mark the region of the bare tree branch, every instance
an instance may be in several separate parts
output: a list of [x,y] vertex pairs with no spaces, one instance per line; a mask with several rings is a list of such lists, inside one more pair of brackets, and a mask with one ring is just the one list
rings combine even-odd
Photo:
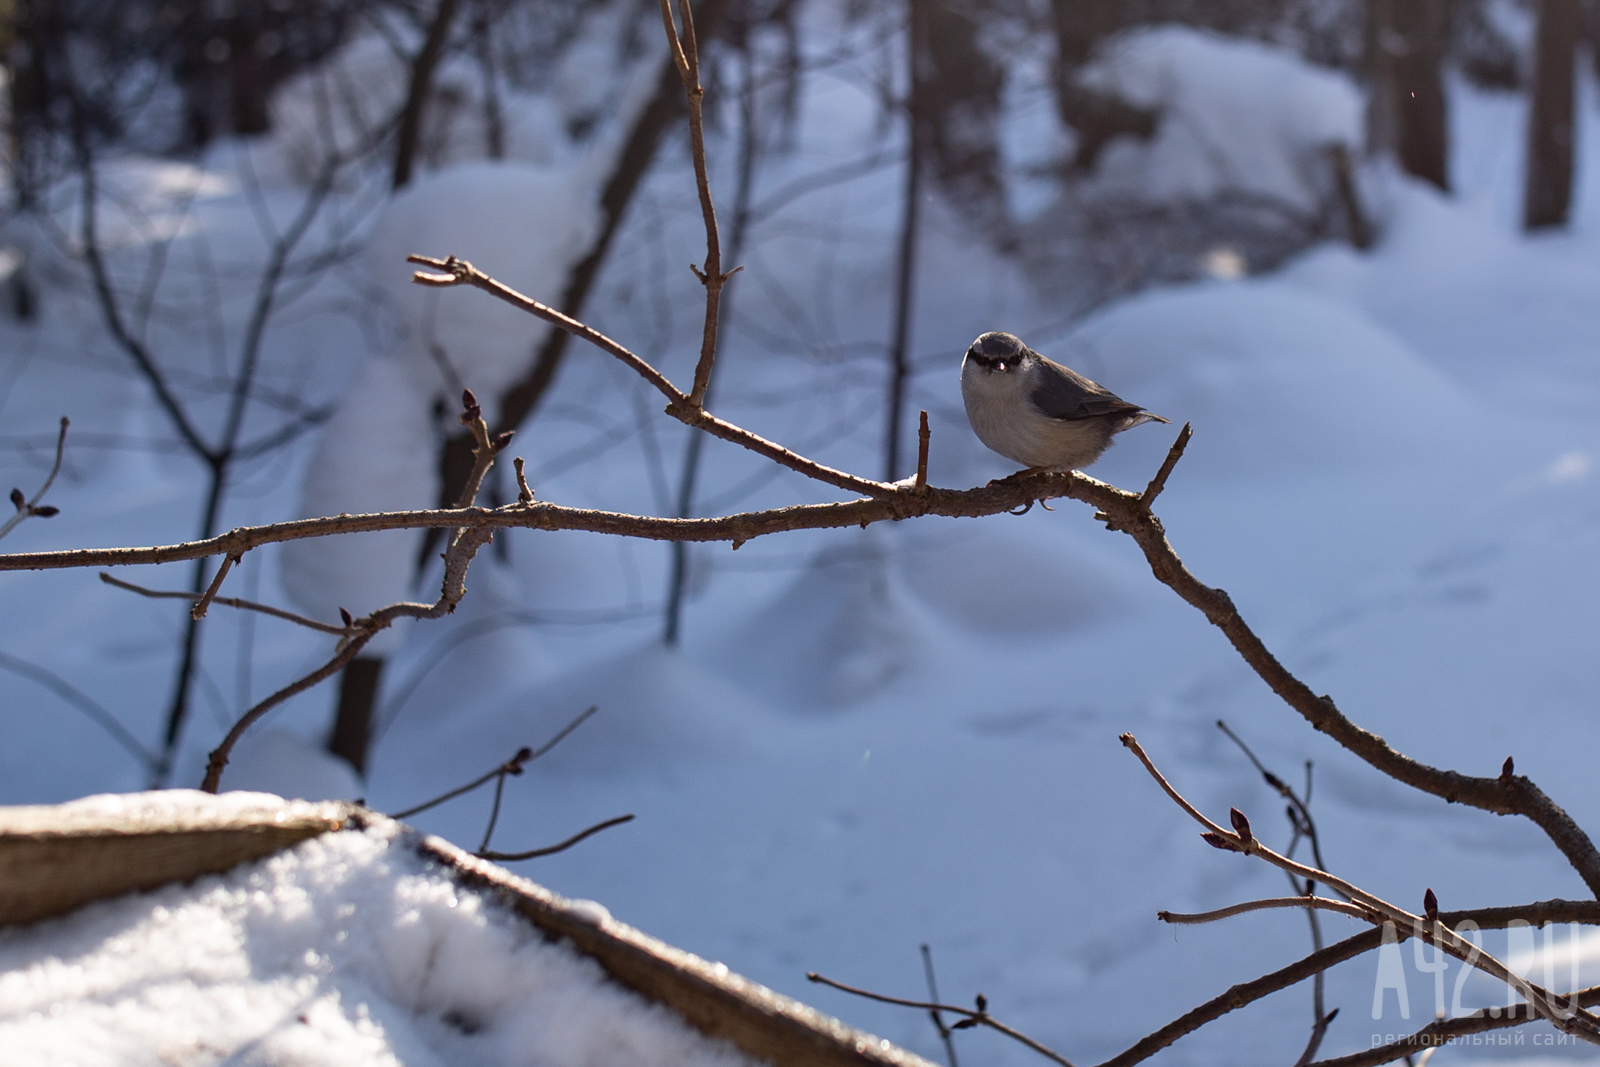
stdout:
[[632,814],[625,814],[594,825],[555,845],[517,853],[506,853],[487,851],[479,851],[476,855],[480,858],[498,862],[513,862],[545,856],[561,852],[606,829],[632,821],[636,817]]
[[1053,1050],[1022,1033],[1000,1022],[987,1012],[987,1001],[981,994],[977,998],[977,1009],[970,1009],[941,1003],[910,1000],[875,993],[845,984],[813,972],[808,972],[807,977],[810,982],[826,985],[853,995],[876,1001],[931,1011],[946,1012],[962,1016],[963,1020],[952,1028],[960,1029],[981,1025],[998,1031],[1065,1067],[1073,1067],[1070,1061]]
[[[334,636],[345,637],[355,636],[349,628],[327,624],[280,608],[238,598],[214,596],[211,603],[265,614]],[[171,591],[153,590],[119,579],[103,571],[99,578],[105,583],[153,599],[179,599],[195,601],[200,595],[187,591]]]
[[[1326,947],[1268,975],[1236,985],[1143,1038],[1099,1067],[1131,1067],[1220,1017],[1381,946],[1382,929],[1373,928]],[[1548,923],[1571,922],[1600,925],[1600,901],[1549,900],[1523,906],[1440,912],[1439,920],[1453,927],[1471,921],[1481,929],[1503,929],[1517,921],[1541,926]],[[1396,935],[1402,940],[1411,937],[1411,930],[1397,928]]]
[[1292,897],[1269,898],[1246,902],[1207,912],[1190,914],[1160,911],[1156,914],[1160,920],[1172,924],[1190,925],[1207,923],[1258,910],[1290,908],[1301,909],[1310,908],[1335,912],[1363,920],[1370,920],[1371,915],[1368,910],[1340,901],[1314,896],[1296,896]]
[[413,807],[391,814],[389,818],[399,820],[413,816],[478,788],[496,776],[520,775],[526,764],[537,759],[551,750],[599,709],[592,705],[572,720],[537,750],[522,748],[509,760],[470,782]]
[[[1438,1048],[1455,1038],[1471,1034],[1524,1025],[1538,1017],[1530,1012],[1517,1014],[1509,1008],[1506,1014],[1496,1018],[1485,1013],[1472,1016],[1434,1021],[1400,1040],[1342,1057],[1318,1061],[1308,1067],[1371,1067],[1408,1057],[1412,1054]],[[1600,986],[1573,991],[1564,996],[1585,1007],[1600,1004]]]
[[0,539],[4,537],[23,521],[31,517],[48,518],[58,514],[58,509],[49,505],[39,505],[40,501],[52,486],[61,469],[64,456],[64,445],[69,423],[68,417],[63,416],[60,421],[53,465],[45,481],[31,498],[24,498],[20,489],[14,488],[9,496],[16,512],[0,528]]
[[808,476],[846,490],[872,496],[894,493],[893,487],[829,468],[798,455],[751,432],[710,415],[693,396],[682,393],[660,371],[616,341],[546,305],[516,292],[454,256],[441,259],[412,254],[407,261],[432,266],[443,273],[416,272],[412,278],[419,284],[435,287],[469,285],[483,290],[603,349],[630,367],[668,399],[667,413],[685,424],[746,448]]
[[1170,798],[1207,830],[1202,835],[1208,844],[1223,850],[1239,852],[1260,858],[1272,866],[1341,891],[1370,922],[1409,928],[1414,935],[1513,988],[1558,1028],[1600,1045],[1600,1018],[1563,1003],[1558,997],[1531,983],[1438,920],[1431,889],[1425,895],[1426,917],[1415,915],[1329,873],[1302,865],[1269,849],[1254,836],[1244,815],[1234,808],[1230,813],[1234,831],[1225,830],[1196,809],[1168,782],[1131,734],[1122,734],[1120,740],[1131,750]]

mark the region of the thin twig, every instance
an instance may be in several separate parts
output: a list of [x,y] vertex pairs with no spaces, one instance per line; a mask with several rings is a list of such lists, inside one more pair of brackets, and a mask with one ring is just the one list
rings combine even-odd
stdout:
[[921,410],[920,415],[918,438],[919,443],[917,465],[915,479],[913,484],[914,488],[920,490],[926,488],[929,450],[931,435],[927,410]]
[[[945,1024],[940,1011],[935,1008],[929,1010],[929,1015],[944,1045],[946,1051],[949,1067],[959,1067],[957,1056],[954,1048],[952,1031]],[[940,999],[936,982],[930,946],[924,943],[920,948],[931,1003],[937,1003]],[[924,413],[924,427],[926,424],[926,413]]]
[[313,687],[342,670],[377,633],[373,631],[360,635],[349,642],[330,660],[321,667],[284,687],[254,706],[234,724],[217,748],[210,753],[206,774],[200,788],[206,792],[215,793],[219,791],[221,775],[239,738],[269,711],[290,698]]
[[1164,489],[1167,479],[1183,454],[1192,435],[1191,425],[1186,422],[1154,478],[1149,483],[1140,498],[1140,505],[1148,510],[1155,500]]
[[1299,909],[1304,908],[1331,911],[1367,921],[1372,921],[1372,913],[1358,906],[1343,902],[1315,896],[1296,896],[1292,897],[1269,898],[1246,902],[1203,913],[1178,913],[1166,911],[1158,911],[1157,918],[1167,923],[1189,925],[1207,923],[1258,910],[1289,908]]
[[[480,528],[456,529],[444,554],[444,571],[439,598],[432,604],[406,602],[394,603],[346,625],[356,632],[342,641],[336,656],[320,668],[285,687],[251,709],[235,723],[219,746],[211,752],[202,790],[214,793],[219,789],[222,772],[229,760],[230,753],[243,733],[270,710],[296,694],[312,687],[344,668],[375,635],[401,618],[437,619],[453,612],[466,592],[466,574],[479,548],[491,539],[492,531]],[[487,439],[480,431],[483,421],[479,410],[473,416],[475,435]]]
[[[1475,1015],[1433,1021],[1412,1034],[1393,1042],[1345,1056],[1315,1062],[1308,1067],[1372,1067],[1404,1058],[1421,1051],[1423,1057],[1461,1036],[1524,1025],[1536,1017],[1529,1013],[1496,1017],[1480,1013]],[[1594,986],[1564,994],[1580,1006],[1589,1007],[1600,1004],[1600,986]]]
[[205,591],[194,604],[191,609],[191,619],[198,620],[205,617],[209,606],[216,596],[225,578],[235,564],[239,561],[239,557],[230,554],[225,556],[215,575]]
[[[1243,753],[1262,776],[1265,782],[1290,803],[1284,811],[1291,824],[1292,836],[1284,854],[1292,858],[1301,836],[1309,839],[1316,867],[1326,869],[1327,865],[1322,858],[1317,830],[1309,809],[1312,780],[1312,763],[1308,759],[1305,764],[1306,784],[1304,800],[1299,796],[1279,777],[1267,769],[1246,743],[1219,718],[1215,724]],[[1313,979],[1313,1024],[1307,1044],[1293,1067],[1306,1067],[1315,1056],[1338,1009],[1325,1013],[1325,975],[1319,972]],[[1324,947],[1320,917],[1314,907],[1306,907],[1306,913],[1314,951]],[[1301,897],[1312,897],[1317,886],[1311,882],[1299,883],[1293,875],[1284,872],[1289,884]]]
[[606,829],[632,821],[636,817],[632,814],[625,814],[594,825],[553,846],[516,853],[505,853],[481,851],[477,853],[478,857],[497,862],[513,862],[545,856],[561,852]]
[[[1336,943],[1262,977],[1233,986],[1143,1038],[1098,1067],[1132,1067],[1220,1017],[1321,973],[1332,967],[1380,947],[1384,931],[1374,927]],[[1503,929],[1516,922],[1537,925],[1561,922],[1577,922],[1600,926],[1600,901],[1549,900],[1518,907],[1503,907],[1440,913],[1440,921],[1454,927],[1471,921],[1481,929]],[[1396,934],[1402,940],[1411,936],[1411,931],[1397,928]]]
[[526,480],[523,457],[515,457],[513,461],[518,492],[518,504],[529,504],[534,502],[536,496]]
[[391,814],[390,818],[400,820],[413,816],[478,788],[493,778],[510,774],[520,774],[525,766],[550,751],[599,709],[597,705],[591,705],[558,731],[552,738],[536,750],[523,747],[510,759],[470,782],[408,809]]
[[475,853],[481,854],[487,851],[490,842],[500,813],[505,781],[509,773],[520,773],[521,768],[519,766],[516,772],[510,772],[504,769],[495,776],[495,787],[491,810],[481,842]]
[[[982,1006],[975,1010],[953,1005],[899,998],[875,993],[845,984],[813,972],[808,972],[806,976],[810,982],[826,985],[853,995],[880,1002],[932,1011],[940,1011],[963,1016],[965,1026],[982,1025],[1003,1033],[1064,1067],[1073,1067],[1070,1061],[1053,1050],[1022,1033],[998,1021]],[[984,1006],[985,1002],[980,994],[979,1003]]]
[[3,538],[25,519],[32,517],[48,518],[58,514],[58,509],[48,505],[41,506],[39,502],[52,486],[61,469],[64,456],[64,445],[69,423],[68,417],[61,417],[53,465],[44,483],[30,498],[24,499],[19,489],[12,489],[11,499],[16,511],[0,528],[0,538]]
[[[212,603],[239,609],[258,612],[335,636],[343,637],[352,635],[347,627],[330,625],[277,607],[239,598],[214,596]],[[195,601],[200,594],[188,591],[172,591],[154,590],[116,578],[106,571],[99,574],[101,582],[153,599],[179,599]]]
[[474,286],[599,347],[630,367],[668,399],[667,413],[684,423],[755,452],[819,481],[869,496],[893,495],[894,487],[838,471],[800,456],[747,430],[712,416],[689,395],[679,390],[660,371],[616,341],[542,303],[518,293],[454,256],[442,259],[412,254],[407,261],[432,267],[443,273],[414,272],[413,281],[431,287]]
[[[1427,918],[1408,912],[1329,873],[1300,864],[1272,851],[1254,837],[1244,816],[1235,809],[1231,814],[1237,832],[1226,831],[1199,812],[1166,780],[1131,734],[1122,734],[1120,739],[1140,760],[1152,776],[1178,805],[1208,829],[1202,836],[1216,848],[1253,855],[1282,870],[1342,892],[1355,904],[1372,912],[1367,921],[1409,927],[1415,936],[1512,987],[1542,1014],[1565,1032],[1573,1033],[1590,1042],[1600,1044],[1600,1020],[1586,1012],[1570,1010],[1547,991],[1525,980],[1496,958],[1466,940],[1431,914]],[[1429,909],[1434,908],[1428,891]]]
[[400,820],[416,815],[476,789],[490,780],[511,773],[519,773],[523,764],[533,757],[533,752],[524,746],[509,760],[502,763],[474,780],[415,806],[390,814],[388,818]]
[[674,61],[684,88],[688,106],[691,156],[706,235],[707,255],[703,266],[691,268],[704,287],[706,296],[701,352],[696,365],[688,403],[695,408],[703,408],[710,383],[716,355],[721,290],[734,272],[724,273],[721,268],[720,236],[709,181],[705,152],[703,114],[704,90],[699,80],[699,55],[691,8],[688,0],[678,0],[680,33],[674,25],[669,0],[659,0],[666,31],[671,42]]
[[560,730],[548,741],[537,749],[530,755],[529,760],[535,760],[547,753],[560,743],[598,710],[598,705],[591,705]]

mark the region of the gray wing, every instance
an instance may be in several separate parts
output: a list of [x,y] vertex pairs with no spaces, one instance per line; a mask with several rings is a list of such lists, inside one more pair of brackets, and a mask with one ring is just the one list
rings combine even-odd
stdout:
[[1041,357],[1029,397],[1036,407],[1048,417],[1061,420],[1078,420],[1107,416],[1128,416],[1143,411],[1138,405],[1126,402],[1094,382],[1051,360]]

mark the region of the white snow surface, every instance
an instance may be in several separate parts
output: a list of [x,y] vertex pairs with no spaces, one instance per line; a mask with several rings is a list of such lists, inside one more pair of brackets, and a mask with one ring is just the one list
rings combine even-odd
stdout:
[[[753,1062],[729,1045],[706,1038],[676,1016],[611,983],[594,961],[544,937],[512,911],[455,882],[447,869],[415,852],[416,835],[385,825],[322,835],[261,861],[193,882],[90,905],[68,916],[0,932],[0,1057],[14,1067],[210,1062],[376,1067],[459,1064],[577,1067],[742,1067]],[[202,795],[126,797],[125,805],[184,809]],[[248,808],[266,798],[224,795],[204,801]]]
[[1159,113],[1157,131],[1148,142],[1125,136],[1108,145],[1095,175],[1102,184],[1145,199],[1206,198],[1226,189],[1277,197],[1303,209],[1314,207],[1316,152],[1336,143],[1355,151],[1362,143],[1363,96],[1347,74],[1309,64],[1291,50],[1179,25],[1165,25],[1127,30],[1105,42],[1080,77],[1083,84]]

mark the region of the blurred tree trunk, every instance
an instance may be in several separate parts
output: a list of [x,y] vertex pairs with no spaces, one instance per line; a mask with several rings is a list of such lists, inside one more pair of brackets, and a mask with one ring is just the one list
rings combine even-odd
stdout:
[[1369,150],[1375,154],[1393,154],[1404,171],[1448,191],[1448,144],[1446,105],[1441,70],[1448,29],[1447,0],[1367,0],[1367,57],[1371,82],[1368,123]]
[[329,752],[346,760],[364,778],[372,731],[372,714],[376,701],[384,659],[376,656],[357,656],[342,671],[338,708],[333,729],[326,746]]
[[924,55],[928,50],[926,0],[906,0],[906,42],[907,86],[904,107],[907,136],[901,227],[896,266],[893,320],[889,355],[890,369],[885,437],[884,481],[894,482],[899,476],[904,401],[909,375],[909,343],[915,286],[921,173],[928,137],[924,95]]
[[397,131],[396,155],[392,176],[392,188],[398,190],[406,186],[411,179],[420,140],[422,120],[428,99],[432,92],[433,76],[444,53],[459,0],[439,0],[422,47],[412,61],[407,97],[401,115]]
[[1133,106],[1113,96],[1089,89],[1077,83],[1080,70],[1092,57],[1097,43],[1130,24],[1124,0],[1052,0],[1058,46],[1055,81],[1058,111],[1063,122],[1075,129],[1078,141],[1072,168],[1081,172],[1091,169],[1103,147],[1118,135],[1129,134],[1147,139],[1155,132],[1157,113]]
[[1574,155],[1575,55],[1580,29],[1579,0],[1541,0],[1535,46],[1535,66],[1530,113],[1524,206],[1524,227],[1529,230],[1566,225],[1570,205]]
[[268,66],[261,51],[262,24],[250,11],[233,19],[229,39],[229,94],[232,132],[243,135],[266,134],[270,129],[268,98],[272,86]]

